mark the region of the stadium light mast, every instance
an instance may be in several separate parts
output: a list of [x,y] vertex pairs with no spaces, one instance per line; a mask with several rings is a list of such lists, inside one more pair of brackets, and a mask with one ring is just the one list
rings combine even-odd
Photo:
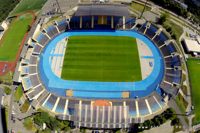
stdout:
[[141,19],[145,10],[148,0],[146,0],[143,10],[139,18],[140,19]]
[[60,11],[60,12],[62,15],[63,17],[63,13],[59,4],[58,0],[56,0],[56,2]]

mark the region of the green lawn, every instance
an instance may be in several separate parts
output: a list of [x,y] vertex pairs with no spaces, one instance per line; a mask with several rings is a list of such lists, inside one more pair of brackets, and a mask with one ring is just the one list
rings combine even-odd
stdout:
[[[144,8],[144,5],[134,2],[132,2],[131,5],[132,8],[140,12],[142,12]],[[150,7],[146,7],[145,10],[146,11],[150,11],[152,9]]]
[[167,27],[171,27],[172,32],[172,34],[173,32],[176,37],[176,41],[179,42],[179,39],[183,32],[183,28],[171,21],[170,20],[166,20],[166,22],[164,24],[165,29]]
[[182,94],[178,94],[176,98],[176,102],[179,108],[183,114],[187,111],[186,110],[188,104],[187,103],[181,95]]
[[5,75],[1,76],[0,77],[0,81],[8,84],[12,85],[13,81],[12,80],[13,73],[11,72],[7,73]]
[[4,35],[4,36],[0,42],[0,61],[14,61],[16,57],[16,55],[18,51],[19,47],[28,28],[28,26],[31,22],[33,18],[29,15],[25,15],[13,20],[10,25],[9,28]]
[[199,81],[200,77],[200,60],[191,59],[190,58],[187,62],[188,67],[189,75],[191,85],[192,89],[191,87],[192,93],[192,101],[195,108],[194,113],[195,113],[195,117],[193,123],[194,121],[193,125],[194,124],[200,123],[200,99],[199,101],[200,93]]
[[6,124],[8,128],[8,122],[9,116],[8,107],[5,107],[5,112]]
[[35,132],[37,130],[33,122],[33,119],[29,117],[29,118],[24,119],[23,126],[24,124],[24,126],[27,130]]
[[19,86],[16,90],[14,94],[15,100],[18,101],[19,101],[23,94],[23,90],[21,85],[19,85]]
[[30,104],[28,100],[27,99],[21,107],[20,110],[22,113],[26,113],[28,110],[30,106]]
[[70,80],[93,81],[113,81],[117,82],[122,81],[138,81],[142,79],[141,76],[140,64],[137,46],[135,38],[128,37],[98,36],[74,36],[69,38],[69,42],[68,42],[64,60],[64,63],[62,71],[62,78],[65,79]]
[[47,0],[21,0],[19,4],[17,6],[13,11],[11,14],[13,15],[16,14],[21,13],[26,11],[35,10],[40,10]]
[[10,87],[5,86],[4,88],[4,92],[6,95],[10,95],[12,90],[11,91]]

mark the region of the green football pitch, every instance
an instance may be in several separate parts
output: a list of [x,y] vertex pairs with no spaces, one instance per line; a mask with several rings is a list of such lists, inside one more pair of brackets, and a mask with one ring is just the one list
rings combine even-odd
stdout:
[[25,34],[27,32],[28,26],[31,22],[33,18],[31,15],[24,15],[20,17],[13,20],[9,26],[8,30],[5,33],[1,41],[0,42],[0,61],[14,61],[16,57],[18,50]]
[[193,121],[194,123],[195,124],[200,123],[200,100],[199,102],[200,92],[199,82],[200,76],[200,60],[191,59],[190,58],[187,62],[189,74],[190,84],[191,84],[192,100],[193,104],[195,108],[194,113],[195,113],[195,117]]
[[68,80],[91,81],[108,81],[117,82],[138,81],[142,79],[141,74],[140,63],[137,46],[136,40],[135,38],[127,37],[105,36],[71,36],[68,42],[63,65],[61,78]]

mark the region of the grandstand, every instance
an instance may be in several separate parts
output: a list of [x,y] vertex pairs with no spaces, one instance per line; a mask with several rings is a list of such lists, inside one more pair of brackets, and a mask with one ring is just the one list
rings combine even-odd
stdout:
[[[181,58],[177,50],[173,41],[165,34],[163,30],[148,22],[138,23],[136,19],[131,17],[125,5],[100,4],[84,4],[78,5],[77,9],[72,16],[63,16],[46,25],[39,23],[33,35],[28,42],[28,50],[25,58],[21,60],[20,71],[21,81],[23,86],[24,92],[34,108],[42,108],[56,115],[59,119],[73,121],[76,127],[98,128],[99,129],[126,128],[130,127],[130,123],[140,123],[152,118],[156,115],[164,111],[167,107],[167,101],[163,99],[166,96],[176,95],[180,87],[182,81]],[[137,38],[141,40],[149,47],[153,54],[154,63],[152,73],[148,77],[141,81],[137,82],[92,82],[88,81],[84,82],[78,81],[66,81],[60,78],[54,69],[59,69],[60,66],[53,67],[52,64],[60,65],[52,62],[63,62],[59,58],[65,52],[61,51],[66,47],[66,43],[58,43],[65,39],[76,35],[96,35],[129,36]],[[54,49],[62,49],[57,51]]]

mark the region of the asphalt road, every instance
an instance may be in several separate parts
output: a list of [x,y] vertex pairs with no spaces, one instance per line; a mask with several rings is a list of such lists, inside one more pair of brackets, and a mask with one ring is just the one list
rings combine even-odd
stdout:
[[11,118],[13,107],[14,97],[13,99],[14,95],[14,90],[18,87],[16,85],[12,85],[11,87],[12,93],[11,91],[11,96],[9,110],[8,123],[8,129],[11,130],[12,130],[12,124],[13,120],[12,122]]
[[180,120],[181,125],[182,123],[183,129],[184,130],[188,132],[190,131],[188,131],[189,129],[188,124],[186,122],[184,118],[184,115],[186,115],[182,113],[178,107],[178,106],[175,101],[176,100],[172,99],[170,100],[168,105],[174,109],[176,113],[177,114],[179,114],[177,116]]
[[[0,104],[1,108],[0,111],[0,133],[3,133],[3,127],[2,122],[3,124],[2,119],[2,105]],[[3,89],[1,87],[0,89],[0,103],[2,102],[3,93]]]

